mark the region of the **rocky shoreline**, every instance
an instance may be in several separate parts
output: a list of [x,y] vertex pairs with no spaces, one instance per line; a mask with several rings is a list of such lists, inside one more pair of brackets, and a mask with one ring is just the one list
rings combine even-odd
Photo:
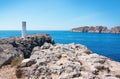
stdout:
[[[55,44],[51,37],[48,35],[47,34],[43,35],[36,34],[34,35],[29,35],[26,40],[24,40],[19,37],[4,39],[5,40],[1,39],[0,42],[0,66],[1,64],[0,73],[0,79],[120,79],[120,63],[112,60],[106,57],[94,53],[85,46],[80,44],[73,44],[75,43],[69,44]],[[24,53],[28,53],[27,50],[30,50],[30,54],[26,54],[30,56],[28,57],[24,56]],[[16,62],[14,58],[19,58]],[[19,48],[26,49],[24,51]],[[21,61],[20,57],[24,58]],[[9,57],[9,55],[11,56],[13,57]],[[12,66],[10,65],[15,64]],[[14,41],[12,40],[15,39]],[[14,59],[14,63],[13,61]]]
[[21,76],[22,78],[35,79],[119,79],[120,77],[120,63],[118,62],[113,61],[108,58],[91,52],[88,48],[83,45],[77,44],[56,44],[52,45],[48,43],[45,43],[43,46],[39,47],[35,47],[33,50],[31,57],[28,59],[23,60],[21,64],[18,68],[18,70],[17,70],[20,75],[20,73],[22,74]]
[[47,34],[35,34],[33,35],[28,35],[26,39],[27,40],[25,40],[20,37],[14,37],[2,39],[1,37],[0,42],[0,67],[5,64],[10,64],[13,58],[18,57],[16,56],[20,56],[24,58],[29,58],[31,54],[33,48],[37,46],[41,46],[46,42],[53,44],[54,44],[54,42],[51,37]]
[[84,26],[80,27],[74,28],[69,31],[74,32],[89,32],[102,33],[118,33],[116,34],[120,33],[120,26],[112,27],[114,28],[108,29],[107,27],[103,26]]

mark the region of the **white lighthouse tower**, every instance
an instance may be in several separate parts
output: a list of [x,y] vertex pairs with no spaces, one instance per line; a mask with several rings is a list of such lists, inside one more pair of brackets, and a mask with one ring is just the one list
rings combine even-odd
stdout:
[[25,39],[26,39],[26,21],[22,21],[22,29],[21,34],[22,32],[22,38]]

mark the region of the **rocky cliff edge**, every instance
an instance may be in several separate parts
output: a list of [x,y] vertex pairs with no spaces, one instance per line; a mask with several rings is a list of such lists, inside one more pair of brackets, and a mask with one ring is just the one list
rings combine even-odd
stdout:
[[34,34],[32,35],[28,35],[26,39],[27,40],[25,40],[20,37],[14,37],[2,39],[1,37],[0,42],[0,68],[2,65],[9,64],[10,64],[13,58],[20,56],[22,56],[24,58],[29,58],[31,54],[33,48],[37,46],[42,46],[45,42],[49,43],[54,44],[54,42],[51,37],[47,34]]
[[[54,44],[54,45],[47,43],[46,43],[41,47],[35,47],[32,52],[32,54],[29,59],[24,59],[19,67],[18,66],[17,72],[16,74],[20,77],[18,78],[37,79],[120,79],[120,63],[118,62],[113,61],[108,58],[91,52],[88,48],[83,45],[77,44]],[[20,74],[22,75],[19,75]]]

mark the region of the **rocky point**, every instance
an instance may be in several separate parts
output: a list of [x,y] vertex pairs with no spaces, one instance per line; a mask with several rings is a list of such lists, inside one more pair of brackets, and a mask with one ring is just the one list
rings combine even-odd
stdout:
[[88,48],[83,45],[79,44],[54,44],[54,45],[47,43],[44,44],[44,45],[40,47],[38,46],[33,49],[32,54],[29,59],[24,59],[19,67],[18,67],[16,75],[17,74],[21,74],[20,78],[31,79],[120,79],[120,63],[118,62],[113,61],[106,57],[99,55],[95,53],[91,53],[93,52],[88,49]]

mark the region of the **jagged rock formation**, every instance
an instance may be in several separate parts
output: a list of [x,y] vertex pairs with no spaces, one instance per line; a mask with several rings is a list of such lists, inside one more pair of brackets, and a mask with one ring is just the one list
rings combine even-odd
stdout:
[[26,58],[29,58],[31,54],[32,50],[35,46],[41,46],[46,42],[53,44],[54,44],[54,42],[51,37],[47,34],[36,34],[32,35],[28,35],[26,39],[27,40],[24,40],[20,37],[13,37],[4,39],[0,39],[0,66],[7,64],[10,64],[12,59],[15,57],[20,56],[18,55],[23,55],[25,59]]
[[[78,44],[56,44],[52,45],[52,44],[45,43],[44,45],[40,47],[38,46],[33,49],[32,54],[29,59],[27,59],[23,60],[21,64],[18,68],[16,74],[19,78],[28,79],[120,79],[120,63],[118,62],[113,61],[108,58],[99,55],[91,52],[88,48],[82,45]],[[20,74],[22,75],[19,75]]]
[[120,33],[120,26],[114,27],[110,29],[106,28],[108,27],[102,26],[95,26],[97,27],[89,26],[82,26],[84,27],[80,27],[71,29],[72,32],[90,32],[103,33]]

